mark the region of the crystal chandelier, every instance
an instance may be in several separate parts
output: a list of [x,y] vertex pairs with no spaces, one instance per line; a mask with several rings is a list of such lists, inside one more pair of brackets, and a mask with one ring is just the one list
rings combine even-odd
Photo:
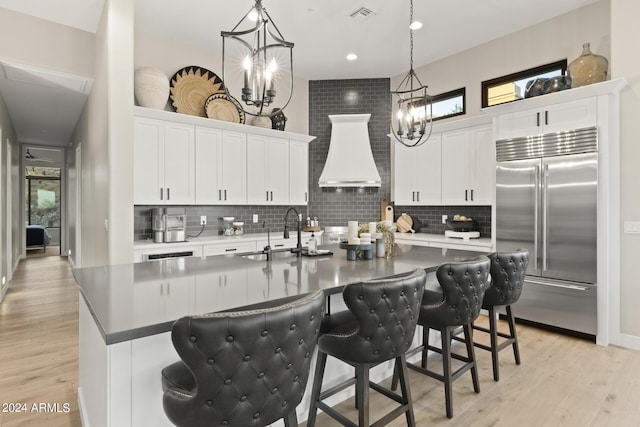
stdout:
[[[229,62],[238,64],[241,68],[243,75],[242,100],[246,105],[255,109],[251,112],[245,109],[245,113],[254,116],[272,116],[278,113],[275,108],[271,113],[267,113],[264,109],[272,104],[276,96],[276,87],[286,87],[285,80],[286,70],[282,70],[282,65],[289,67],[288,78],[289,93],[286,102],[277,109],[283,110],[291,100],[293,89],[293,70],[292,51],[294,44],[285,40],[272,19],[262,5],[262,0],[255,0],[255,4],[231,31],[222,31],[222,77],[228,92],[225,77],[226,68]],[[239,56],[232,59],[227,58],[226,46],[227,42],[240,52]]]
[[410,23],[409,27],[410,39],[410,69],[398,86],[395,91],[391,91],[392,101],[396,107],[391,120],[391,129],[394,136],[399,142],[408,147],[416,147],[422,145],[430,138],[432,129],[432,99],[427,93],[427,86],[423,85],[415,72],[413,68],[413,0],[410,0]]

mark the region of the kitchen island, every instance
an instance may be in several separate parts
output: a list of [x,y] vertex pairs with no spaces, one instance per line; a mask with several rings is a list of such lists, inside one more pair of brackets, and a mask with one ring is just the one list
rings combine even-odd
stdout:
[[[276,258],[270,262],[253,260],[236,255],[219,256],[204,258],[182,258],[131,264],[76,269],[73,274],[81,291],[79,329],[79,405],[83,426],[171,426],[162,409],[161,368],[179,359],[169,337],[173,322],[183,316],[235,309],[286,300],[319,290],[328,296],[340,293],[345,284],[408,272],[416,268],[426,269],[429,274],[428,286],[437,286],[434,273],[439,265],[447,262],[467,260],[479,256],[478,252],[399,245],[395,257],[369,260],[347,261],[345,251],[335,246],[322,247],[334,251],[333,257],[292,257]],[[327,365],[326,381],[333,381],[350,376],[350,369],[337,363]],[[387,377],[392,365],[385,365],[372,374],[372,380]],[[298,409],[299,420],[305,420],[309,400],[306,395]],[[331,310],[341,306],[341,296],[331,298]],[[349,394],[335,395],[337,402]]]

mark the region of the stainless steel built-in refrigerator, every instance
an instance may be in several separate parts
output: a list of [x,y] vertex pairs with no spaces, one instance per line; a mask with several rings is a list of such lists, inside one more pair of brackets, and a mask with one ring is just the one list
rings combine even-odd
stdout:
[[514,315],[519,318],[592,335],[596,335],[597,237],[597,127],[530,137],[496,141],[497,168],[496,175],[496,242],[498,251],[511,251],[521,247],[530,251],[529,267],[521,298],[514,307]]

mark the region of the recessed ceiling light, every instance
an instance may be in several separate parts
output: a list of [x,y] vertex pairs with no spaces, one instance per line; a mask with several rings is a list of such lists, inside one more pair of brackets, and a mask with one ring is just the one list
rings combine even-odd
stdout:
[[412,22],[411,22],[410,26],[409,26],[411,30],[417,30],[423,27],[423,23],[419,21],[414,21]]
[[356,60],[358,56],[354,53],[349,53],[346,57],[347,60],[352,61]]

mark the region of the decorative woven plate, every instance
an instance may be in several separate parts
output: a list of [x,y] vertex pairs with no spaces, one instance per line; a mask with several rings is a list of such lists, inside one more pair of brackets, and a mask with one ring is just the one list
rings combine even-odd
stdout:
[[224,93],[224,85],[219,76],[209,70],[195,66],[188,66],[176,72],[171,79],[170,84],[170,98],[175,112],[203,117],[206,117],[205,108],[205,102],[210,95],[220,93]]
[[217,93],[209,96],[205,103],[205,111],[208,118],[224,121],[243,124],[245,123],[245,114],[239,102],[233,97],[229,96],[225,93]]

